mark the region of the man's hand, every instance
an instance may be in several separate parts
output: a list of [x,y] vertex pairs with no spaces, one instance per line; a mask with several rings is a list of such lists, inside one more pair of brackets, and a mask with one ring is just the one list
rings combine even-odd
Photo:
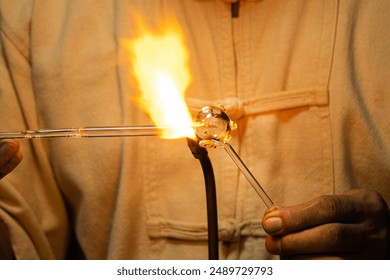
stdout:
[[291,207],[267,210],[263,219],[263,228],[269,235],[266,239],[266,247],[269,252],[286,259],[384,259],[390,257],[390,226],[389,209],[385,201],[379,193],[363,189],[355,189],[342,195],[328,196],[322,196],[309,202]]
[[19,141],[13,140],[0,140],[0,179],[2,178],[13,170],[21,161],[23,157],[22,153],[20,150],[20,145]]

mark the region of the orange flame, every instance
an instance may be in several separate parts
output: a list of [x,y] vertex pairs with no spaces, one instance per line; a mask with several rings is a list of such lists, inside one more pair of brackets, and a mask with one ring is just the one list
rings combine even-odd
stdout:
[[174,138],[189,137],[194,138],[194,130],[192,126],[192,119],[188,109],[184,98],[184,94],[190,82],[191,78],[188,63],[188,54],[181,31],[177,24],[172,23],[164,27],[163,31],[157,34],[143,28],[143,34],[137,38],[125,42],[127,48],[130,52],[132,60],[132,65],[141,93],[136,102],[149,116],[157,127],[169,127],[169,129],[163,129],[161,138]]

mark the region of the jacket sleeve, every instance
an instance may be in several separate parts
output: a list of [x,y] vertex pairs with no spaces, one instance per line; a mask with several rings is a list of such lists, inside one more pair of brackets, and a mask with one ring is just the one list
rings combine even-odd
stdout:
[[[5,224],[8,230],[14,254],[17,259],[60,259],[65,258],[69,233],[68,222],[64,203],[57,185],[44,147],[45,141],[38,141],[22,140],[21,146],[24,156],[22,163],[12,172],[0,181],[0,218]],[[31,70],[30,52],[32,47],[29,37],[31,10],[33,1],[6,1],[0,0],[0,131],[23,130],[38,126]]]

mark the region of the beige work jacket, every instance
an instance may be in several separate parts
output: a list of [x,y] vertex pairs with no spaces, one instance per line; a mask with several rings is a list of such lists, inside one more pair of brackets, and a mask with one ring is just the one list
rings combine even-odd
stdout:
[[[129,63],[124,57],[122,40],[140,35],[134,13],[140,15],[146,26],[157,31],[168,18],[175,17],[181,27],[189,51],[192,82],[186,92],[188,105],[193,113],[203,106],[218,103],[224,105],[239,128],[232,135],[231,144],[276,204],[286,206],[304,202],[324,194],[338,194],[355,187],[375,189],[390,201],[390,84],[389,74],[390,58],[390,0],[318,0],[314,1],[284,0],[241,1],[238,17],[232,17],[230,1],[214,0],[207,1],[193,0],[131,1],[1,0],[0,87],[0,131],[50,128],[152,124],[132,100],[138,93]],[[20,166],[0,182],[0,218],[8,224],[16,259],[58,259],[80,257],[91,259],[207,259],[206,207],[203,178],[200,166],[190,153],[185,139],[165,140],[154,137],[131,138],[22,140],[24,159]],[[261,219],[266,207],[222,148],[209,150],[216,177],[218,199],[220,251],[222,259],[261,259],[270,257],[264,246],[265,234],[261,227]]]

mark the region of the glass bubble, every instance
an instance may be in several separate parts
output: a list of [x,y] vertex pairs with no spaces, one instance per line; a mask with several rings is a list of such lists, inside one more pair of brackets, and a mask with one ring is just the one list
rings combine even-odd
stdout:
[[197,136],[200,140],[214,140],[221,143],[226,142],[230,140],[230,135],[231,131],[237,128],[236,124],[232,121],[230,119],[225,112],[225,109],[221,106],[204,106],[197,114],[194,118],[195,127],[195,131]]

